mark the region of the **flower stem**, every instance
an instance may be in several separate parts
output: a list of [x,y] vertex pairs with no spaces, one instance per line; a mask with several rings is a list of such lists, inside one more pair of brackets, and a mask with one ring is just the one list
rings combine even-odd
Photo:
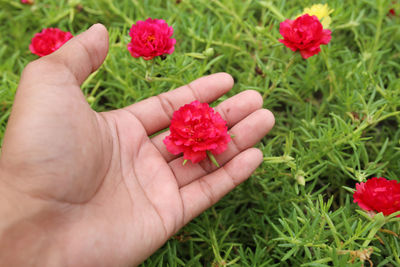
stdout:
[[213,164],[219,168],[220,166],[216,160],[214,156],[211,152],[207,150],[206,152],[208,157],[213,163]]
[[385,220],[384,216],[382,214],[378,214],[374,216],[375,222],[375,224],[370,231],[366,239],[362,245],[362,247],[367,247],[369,244],[373,239],[376,234],[385,224],[386,223]]
[[154,60],[151,60],[151,63],[150,61],[146,61],[146,67],[145,80],[149,82],[153,81],[152,80],[152,76],[154,68]]

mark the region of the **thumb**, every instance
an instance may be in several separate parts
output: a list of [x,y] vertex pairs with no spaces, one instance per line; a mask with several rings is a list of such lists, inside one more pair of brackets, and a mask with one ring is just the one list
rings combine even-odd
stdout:
[[104,156],[103,150],[109,150],[109,144],[103,145],[103,134],[95,114],[89,107],[79,86],[87,77],[91,73],[99,67],[105,59],[108,49],[108,34],[106,29],[102,24],[97,24],[70,40],[54,53],[29,63],[24,70],[18,87],[5,134],[0,162],[0,168],[14,173],[18,173],[21,179],[15,179],[15,185],[24,192],[36,192],[35,195],[46,196],[74,201],[89,198],[98,187],[105,171],[103,166],[109,166],[105,162],[109,157]]
[[[32,84],[41,84],[64,85],[74,83],[74,85],[81,85],[88,76],[94,71],[98,69],[103,62],[108,52],[108,33],[105,27],[101,24],[95,24],[86,31],[71,39],[59,49],[53,53],[30,63],[25,69],[22,76],[21,83],[26,81]],[[20,87],[24,86],[22,83]]]

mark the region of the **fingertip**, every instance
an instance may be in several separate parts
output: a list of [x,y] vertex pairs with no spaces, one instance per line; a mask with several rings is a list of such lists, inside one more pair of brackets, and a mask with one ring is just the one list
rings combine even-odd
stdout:
[[252,114],[249,116],[252,116],[257,122],[256,121],[257,126],[260,131],[260,133],[267,134],[273,127],[275,123],[275,118],[273,114],[270,110],[266,109],[263,108],[256,111]]
[[252,90],[246,90],[239,93],[229,98],[218,105],[216,109],[227,122],[229,128],[233,126],[240,121],[252,113],[262,108],[262,98],[260,94],[256,91]]
[[261,108],[263,105],[263,100],[262,96],[258,91],[254,90],[247,90],[243,92],[246,92],[252,100],[252,102],[257,108]]
[[275,117],[271,111],[267,109],[263,109],[264,115],[266,119],[267,123],[267,126],[268,132],[274,127],[275,123]]
[[104,25],[98,23],[93,25],[87,30],[71,39],[59,49],[53,53],[47,56],[48,62],[60,63],[66,66],[75,77],[78,83],[81,84],[86,79],[89,74],[98,69],[105,59],[108,52],[109,45],[108,36],[108,32]]
[[93,24],[91,27],[90,26],[88,30],[94,30],[103,31],[107,32],[107,30],[105,26],[103,24],[99,23],[97,23]]
[[234,82],[232,77],[229,73],[219,72],[221,73],[216,73],[201,77],[191,82],[186,86],[176,89],[179,90],[183,90],[180,88],[185,88],[185,91],[189,87],[194,94],[197,100],[204,103],[209,103],[214,101],[232,89]]
[[[220,73],[215,73],[205,76],[199,78],[191,82],[190,85],[194,85],[196,86],[201,84],[202,85],[206,85],[204,89],[210,89],[212,88],[213,90],[217,89],[223,94],[224,94],[230,90],[231,90],[234,84],[234,80],[232,76],[230,74],[223,72],[218,72]],[[210,99],[212,101],[216,99]]]
[[259,149],[255,148],[248,148],[240,153],[234,158],[225,165],[223,166],[232,179],[235,185],[236,186],[248,179],[257,168],[261,164],[263,160],[263,154]]
[[102,24],[100,23],[96,23],[91,26],[88,30],[78,36],[80,39],[81,37],[84,42],[89,42],[93,44],[93,46],[92,46],[96,51],[95,55],[99,58],[95,59],[95,64],[94,68],[96,69],[101,65],[105,58],[107,54],[109,47],[109,36],[107,28]]
[[223,83],[225,88],[227,88],[231,89],[233,87],[234,83],[234,78],[228,73],[224,72],[220,72],[213,75],[217,75],[221,81],[221,83]]
[[260,149],[252,147],[242,152],[242,158],[240,161],[247,167],[250,172],[248,175],[252,175],[250,174],[262,163],[263,159],[263,155]]
[[98,38],[100,43],[105,44],[107,44],[107,49],[108,47],[108,42],[109,36],[107,28],[102,24],[101,23],[97,23],[93,25],[87,30],[93,32],[92,34]]
[[250,147],[249,152],[252,153],[252,158],[253,156],[254,161],[257,165],[258,166],[262,163],[263,159],[263,154],[261,150],[257,148],[251,148]]

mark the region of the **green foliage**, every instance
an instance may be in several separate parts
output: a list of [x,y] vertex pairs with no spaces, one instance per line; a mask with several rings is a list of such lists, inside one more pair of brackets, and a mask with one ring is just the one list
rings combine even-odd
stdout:
[[[374,176],[382,176],[392,179],[400,178],[400,26],[400,17],[387,16],[392,0],[331,0],[328,5],[336,10],[332,14],[332,42],[323,48],[320,54],[304,60],[279,43],[279,24],[283,19],[295,17],[303,8],[319,2],[308,0],[277,1],[235,0],[121,0],[117,1],[107,0],[36,0],[36,4],[31,6],[22,5],[19,0],[0,0],[0,140],[2,140],[21,72],[26,64],[36,58],[28,49],[31,37],[45,27],[57,27],[78,34],[97,21],[105,24],[110,34],[110,52],[103,66],[83,84],[82,89],[93,109],[103,111],[118,108],[177,87],[203,75],[223,71],[231,73],[237,83],[228,96],[247,89],[257,90],[264,98],[264,107],[272,110],[276,117],[276,126],[259,146],[264,152],[264,162],[249,181],[240,186],[216,205],[186,226],[145,262],[144,266],[361,266],[362,262],[368,267],[368,257],[377,266],[400,266],[399,220],[378,215],[372,219],[352,203],[352,190],[356,183]],[[149,17],[162,18],[174,27],[177,43],[175,52],[164,60],[157,59],[152,63],[132,58],[126,48],[129,39],[128,32],[132,23]]]

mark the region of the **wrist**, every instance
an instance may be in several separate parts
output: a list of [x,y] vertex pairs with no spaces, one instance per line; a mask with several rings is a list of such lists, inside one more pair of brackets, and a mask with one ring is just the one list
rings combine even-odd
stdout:
[[0,217],[2,218],[0,221],[0,266],[46,266],[56,262],[58,256],[52,243],[52,236],[46,228],[46,209],[41,200],[35,199],[15,190],[6,183],[7,179],[12,177],[7,176],[0,171]]

